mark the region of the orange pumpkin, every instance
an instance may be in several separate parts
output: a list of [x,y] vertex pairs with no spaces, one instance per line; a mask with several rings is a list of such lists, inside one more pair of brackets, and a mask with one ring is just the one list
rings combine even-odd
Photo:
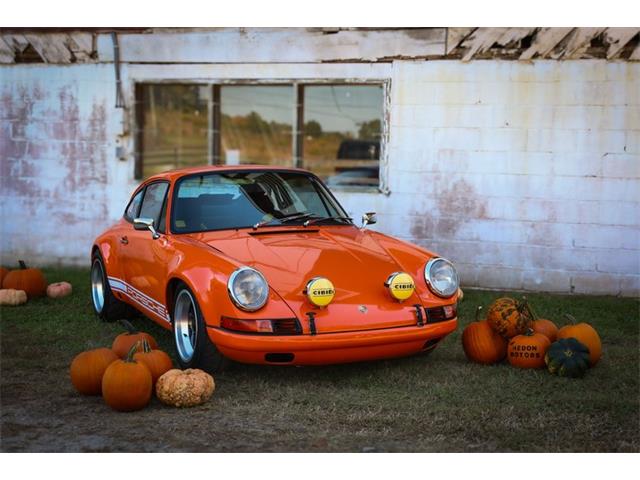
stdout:
[[499,334],[508,339],[527,331],[533,319],[532,314],[525,299],[521,302],[514,299],[505,297],[506,298],[500,298],[493,302],[489,308],[487,316],[487,320],[490,326]]
[[102,378],[108,366],[119,358],[110,348],[99,348],[79,353],[73,360],[70,367],[70,375],[72,383],[78,392],[85,395],[99,395],[102,390]]
[[161,350],[157,349],[151,349],[148,341],[145,338],[142,342],[142,346],[143,350],[134,354],[134,360],[135,360],[145,365],[149,370],[152,376],[153,385],[155,385],[159,377],[169,370],[173,368],[172,361],[168,354]]
[[596,330],[590,325],[586,323],[578,323],[574,317],[566,313],[565,316],[572,323],[559,329],[557,337],[558,339],[569,338],[575,338],[589,349],[590,361],[590,366],[592,367],[598,362],[601,357],[602,351],[602,346],[600,338]]
[[2,285],[5,277],[9,272],[9,270],[3,267],[0,267],[0,288],[2,288]]
[[484,364],[492,364],[500,361],[505,357],[507,349],[507,341],[490,327],[486,320],[478,321],[479,312],[483,308],[479,306],[476,311],[476,316],[475,321],[468,325],[464,330],[462,334],[462,341],[464,352],[468,359],[474,362]]
[[9,289],[22,290],[26,292],[28,298],[31,298],[45,295],[47,284],[46,280],[41,270],[34,268],[28,268],[23,260],[19,260],[20,269],[15,270],[11,270],[5,277],[2,283],[3,288]]
[[50,298],[61,298],[70,295],[72,292],[72,287],[70,283],[66,282],[56,282],[58,283],[53,283],[48,286],[46,290],[47,296]]
[[21,290],[9,289],[0,289],[0,305],[5,306],[16,306],[21,305],[27,302],[27,296],[25,292]]
[[537,318],[532,324],[531,327],[534,332],[542,334],[548,337],[551,343],[556,342],[558,332],[558,328],[555,323],[550,320],[541,318]]
[[551,343],[545,335],[539,333],[535,333],[531,328],[525,333],[514,337],[509,341],[507,358],[511,365],[521,368],[541,368],[545,366],[545,354]]
[[137,331],[131,323],[125,320],[120,320],[120,322],[128,331],[117,336],[112,345],[112,350],[121,358],[125,358],[132,346],[134,346],[139,342],[141,342],[146,339],[151,347],[153,349],[157,349],[158,345],[154,338],[148,333]]
[[125,360],[120,359],[116,360],[108,366],[102,379],[102,395],[105,402],[113,409],[119,411],[135,411],[143,408],[149,403],[152,392],[152,377],[150,372],[144,364],[136,361],[133,357],[136,351],[137,346],[133,345],[129,351]]

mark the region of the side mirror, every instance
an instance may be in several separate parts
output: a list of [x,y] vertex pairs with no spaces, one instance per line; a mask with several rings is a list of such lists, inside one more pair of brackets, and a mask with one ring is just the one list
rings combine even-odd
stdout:
[[363,229],[368,225],[377,223],[377,219],[376,214],[375,212],[368,212],[362,215],[362,225],[361,229]]
[[154,225],[154,220],[150,218],[135,218],[133,222],[135,230],[148,230],[152,232],[152,237],[154,240],[159,238],[160,234],[155,230]]

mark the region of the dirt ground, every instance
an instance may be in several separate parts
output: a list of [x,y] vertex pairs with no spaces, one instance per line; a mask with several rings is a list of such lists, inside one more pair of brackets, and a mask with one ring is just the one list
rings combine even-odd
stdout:
[[[208,403],[191,409],[171,409],[153,398],[149,406],[137,412],[121,413],[111,410],[100,397],[82,397],[72,387],[67,369],[75,354],[86,349],[109,345],[122,326],[99,322],[91,312],[85,271],[47,272],[50,282],[69,277],[74,285],[74,295],[61,301],[43,299],[30,301],[25,307],[0,309],[0,450],[6,452],[379,452],[610,451],[640,452],[640,418],[638,300],[607,297],[558,297],[540,294],[529,296],[539,313],[557,320],[563,312],[572,312],[579,318],[588,318],[603,337],[604,353],[601,362],[582,379],[557,378],[544,370],[519,370],[508,365],[484,366],[467,362],[459,338],[465,325],[472,321],[475,305],[491,303],[500,293],[469,291],[460,307],[460,326],[430,356],[357,364],[309,368],[233,365],[215,377],[216,391]],[[153,335],[165,351],[173,353],[171,334],[146,319],[137,317],[133,324]]]

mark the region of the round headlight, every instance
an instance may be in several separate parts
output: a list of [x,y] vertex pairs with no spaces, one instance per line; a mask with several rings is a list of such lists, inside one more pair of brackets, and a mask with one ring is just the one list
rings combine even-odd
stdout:
[[268,298],[269,287],[263,275],[255,269],[248,267],[241,267],[233,272],[228,281],[228,290],[230,297],[239,308],[248,311],[254,311],[259,309],[264,306]]
[[457,273],[452,263],[443,258],[433,258],[426,264],[424,273],[426,283],[432,292],[441,297],[450,297],[456,293],[459,285],[459,281]]

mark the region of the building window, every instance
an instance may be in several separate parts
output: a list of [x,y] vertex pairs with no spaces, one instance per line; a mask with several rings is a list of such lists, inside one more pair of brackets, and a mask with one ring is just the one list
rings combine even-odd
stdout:
[[304,122],[302,157],[303,167],[312,171],[327,181],[329,185],[358,186],[378,186],[380,150],[382,136],[383,96],[382,85],[319,85],[305,87],[303,108]]
[[384,87],[382,83],[347,83],[213,84],[207,85],[142,83],[136,85],[137,127],[136,178],[145,178],[155,173],[179,167],[212,164],[242,165],[253,164],[301,167],[312,171],[332,186],[362,188],[381,187],[379,177],[381,153],[383,149]]
[[230,165],[247,164],[280,165],[292,165],[292,157],[294,92],[291,86],[234,86],[220,86],[220,136],[222,163]]
[[136,90],[137,121],[138,129],[137,135],[136,178],[146,178],[154,174],[176,168],[206,164],[208,157],[208,110],[210,90],[207,86],[191,85],[139,84]]

